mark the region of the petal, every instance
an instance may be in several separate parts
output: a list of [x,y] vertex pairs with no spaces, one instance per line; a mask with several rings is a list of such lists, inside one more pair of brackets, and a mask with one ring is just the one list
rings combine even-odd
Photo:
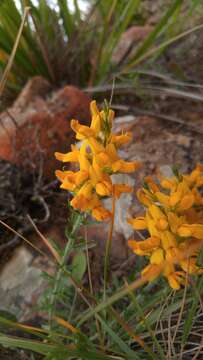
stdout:
[[167,179],[163,179],[161,182],[161,186],[166,189],[170,190],[174,189],[174,188],[176,185],[176,180],[173,178],[170,179],[166,178]]
[[203,225],[201,224],[190,224],[192,225],[188,225],[190,229],[192,232],[192,236],[193,236],[198,239],[203,240]]
[[75,182],[77,186],[78,186],[86,180],[87,180],[89,175],[87,171],[78,171],[75,175]]
[[115,184],[114,187],[114,193],[116,198],[119,198],[122,193],[129,193],[133,191],[133,188],[131,186],[124,184]]
[[95,100],[93,100],[92,102],[91,100],[90,107],[91,115],[94,116],[95,116],[99,115],[99,111]]
[[168,220],[171,230],[173,233],[177,233],[177,231],[180,226],[184,221],[184,218],[182,217],[178,217],[175,213],[171,212],[168,212],[167,217],[168,215]]
[[129,219],[128,218],[128,223],[130,223],[135,230],[143,230],[147,228],[147,226],[146,221],[144,217],[138,217],[134,219],[133,218]]
[[152,218],[156,220],[156,221],[160,219],[161,218],[165,218],[165,216],[161,209],[159,209],[161,208],[157,206],[153,204],[154,205],[149,206],[149,209],[148,210]]
[[60,188],[66,190],[70,191],[74,191],[76,187],[75,183],[72,182],[67,179],[66,178],[60,186]]
[[104,181],[105,182],[101,182],[97,183],[96,187],[96,191],[98,195],[103,196],[110,196],[112,193],[112,184]]
[[133,172],[139,168],[140,168],[141,164],[142,163],[136,162],[127,162],[123,160],[120,159],[112,164],[112,168],[113,172],[121,172],[126,173]]
[[108,156],[111,160],[112,162],[118,160],[118,156],[116,148],[114,144],[113,143],[109,143],[106,147],[106,152]]
[[164,260],[164,253],[163,249],[159,248],[154,251],[153,252],[150,258],[150,263],[153,264],[157,264],[157,265],[163,262]]
[[169,249],[169,248],[177,246],[176,239],[175,237],[170,231],[166,230],[161,233],[161,235],[162,245],[164,249],[165,250]]
[[64,162],[77,162],[79,157],[79,150],[75,150],[68,153],[64,154],[63,153],[55,152],[55,156],[57,160]]
[[196,186],[199,187],[203,186],[203,176],[201,176],[197,178],[196,182]]
[[139,189],[136,193],[136,195],[138,199],[144,206],[149,207],[151,204],[151,200],[148,198],[143,190],[144,189]]
[[81,140],[85,138],[88,138],[95,135],[94,131],[87,126],[83,125],[82,125],[76,120],[72,119],[71,122],[71,128],[75,131],[77,135],[76,138],[79,140]]
[[101,207],[97,207],[92,210],[92,216],[98,221],[103,221],[108,219],[111,218],[112,215],[111,212],[104,208],[105,207],[99,206]]
[[98,114],[99,115],[94,115],[92,118],[90,129],[92,129],[94,131],[95,135],[99,134],[99,133],[101,129],[101,124],[100,115]]
[[112,140],[110,141],[118,146],[125,144],[126,144],[130,141],[132,140],[132,134],[131,132],[127,132],[127,133],[119,135],[112,135],[111,139]]
[[152,281],[158,277],[160,275],[161,271],[161,267],[159,265],[153,264],[149,264],[149,265],[145,267],[142,271],[142,276],[146,276],[148,279],[148,281]]
[[171,288],[175,290],[179,290],[180,288],[180,284],[179,277],[176,276],[174,272],[174,275],[173,273],[169,275],[168,274],[167,279],[169,284]]
[[88,144],[90,145],[92,152],[96,154],[101,152],[105,152],[105,150],[102,144],[97,141],[94,137],[90,137],[88,140]]
[[177,191],[172,194],[171,195],[169,199],[169,203],[171,207],[172,206],[178,205],[176,204],[180,201],[181,197],[181,193]]
[[155,195],[160,203],[165,206],[168,207],[169,207],[169,198],[170,200],[169,196],[164,194],[165,193],[160,192],[156,192]]
[[177,233],[182,237],[188,237],[192,236],[192,230],[188,227],[187,223],[186,225],[182,224],[184,225],[181,225],[178,229]]
[[145,181],[149,187],[151,191],[155,193],[158,192],[159,192],[159,188],[155,182],[154,181],[152,177],[151,176],[147,176],[146,178],[145,176]]
[[111,165],[110,158],[106,152],[100,152],[99,155],[98,153],[96,158],[99,164],[103,167],[110,165],[109,166]]
[[196,263],[197,259],[195,258],[190,258],[180,261],[180,265],[183,270],[187,273],[188,272],[190,274],[194,273],[198,271],[198,266],[197,268]]
[[156,223],[152,218],[149,213],[149,211],[147,211],[146,214],[146,218],[147,228],[151,236],[159,237],[159,232],[156,227]]
[[157,221],[156,226],[158,230],[163,231],[167,229],[168,227],[168,222],[164,217],[162,218],[161,218]]
[[56,177],[62,182],[66,179],[64,178],[70,177],[68,176],[74,177],[75,173],[72,171],[66,171],[56,170],[55,173]]
[[87,157],[88,156],[85,156],[82,154],[79,155],[79,160],[80,170],[83,171],[88,172],[88,171],[90,167],[90,163]]
[[77,195],[72,199],[70,203],[72,207],[79,210],[84,211],[88,209],[89,200],[82,194],[81,195]]
[[136,254],[141,255],[147,255],[157,248],[160,244],[160,239],[155,237],[150,237],[145,240],[137,241],[133,240],[129,240],[128,243],[128,244],[133,250]]
[[92,193],[93,187],[92,183],[89,181],[85,183],[80,189],[77,194],[78,195],[84,195],[87,199],[91,197]]
[[181,210],[186,210],[192,207],[194,203],[194,201],[195,199],[193,194],[192,193],[185,195],[181,200],[179,206]]

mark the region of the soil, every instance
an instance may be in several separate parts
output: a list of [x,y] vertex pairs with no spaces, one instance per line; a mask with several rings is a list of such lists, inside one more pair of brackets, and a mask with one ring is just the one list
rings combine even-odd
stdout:
[[[13,350],[4,348],[0,346],[0,360],[12,360],[10,359],[18,360],[30,360],[31,353],[27,351],[21,350]],[[34,359],[36,360],[40,360],[44,358],[40,355],[36,354],[35,355]]]

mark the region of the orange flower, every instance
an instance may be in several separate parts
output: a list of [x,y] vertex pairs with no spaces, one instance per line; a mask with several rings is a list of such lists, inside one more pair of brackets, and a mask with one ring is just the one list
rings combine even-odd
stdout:
[[91,101],[90,107],[92,118],[90,126],[82,125],[76,120],[71,120],[71,126],[76,135],[76,139],[81,140],[81,144],[80,148],[72,145],[71,151],[65,154],[55,153],[56,158],[63,162],[76,162],[79,168],[78,171],[63,171],[57,170],[56,175],[61,183],[61,188],[72,192],[73,196],[71,204],[74,208],[84,212],[89,211],[97,220],[102,221],[111,217],[111,213],[103,207],[102,200],[105,197],[110,197],[114,196],[118,198],[123,192],[131,192],[132,188],[125,184],[117,184],[113,185],[111,177],[113,173],[133,172],[140,167],[140,163],[136,162],[127,162],[120,158],[118,154],[118,148],[123,144],[125,144],[131,140],[131,133],[123,133],[119,135],[112,134],[112,127],[114,116],[114,112],[110,109],[99,111],[95,101]]
[[135,230],[141,230],[147,229],[150,235],[148,239],[139,241],[129,240],[129,245],[137,255],[148,256],[150,263],[142,273],[149,274],[149,279],[155,279],[151,274],[154,265],[161,266],[163,276],[167,278],[169,284],[173,289],[178,290],[185,281],[186,273],[193,274],[199,274],[203,272],[203,269],[198,267],[197,263],[197,259],[199,252],[203,245],[203,212],[200,204],[203,204],[203,198],[198,189],[202,183],[202,168],[199,164],[194,171],[188,175],[181,175],[166,179],[161,179],[161,186],[157,184],[149,177],[146,180],[143,189],[139,190],[137,194],[138,198],[146,208],[145,216],[128,220]]

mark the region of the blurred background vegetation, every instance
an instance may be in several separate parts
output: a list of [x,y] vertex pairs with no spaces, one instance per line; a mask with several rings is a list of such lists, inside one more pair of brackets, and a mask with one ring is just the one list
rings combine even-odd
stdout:
[[[133,84],[141,73],[145,73],[149,68],[156,69],[155,60],[161,55],[168,45],[187,35],[187,31],[192,32],[196,30],[196,26],[200,25],[203,13],[203,3],[199,0],[162,0],[157,1],[125,0],[85,0],[81,1],[53,0],[1,0],[0,5],[0,73],[4,70],[15,42],[18,30],[21,23],[25,7],[30,7],[29,13],[7,83],[7,90],[4,96],[8,99],[13,99],[31,76],[40,75],[46,78],[56,87],[69,83],[83,88],[93,86],[112,84],[114,78],[118,84]],[[116,50],[124,32],[133,25],[139,26],[152,25],[151,30],[145,39],[137,44],[131,44],[118,60],[115,56]]]

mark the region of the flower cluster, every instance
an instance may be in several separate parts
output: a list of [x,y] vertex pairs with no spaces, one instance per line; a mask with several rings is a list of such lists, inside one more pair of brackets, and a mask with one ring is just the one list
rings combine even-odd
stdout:
[[118,154],[118,148],[122,145],[128,143],[131,139],[131,133],[123,133],[119,135],[112,134],[112,127],[114,116],[114,112],[106,106],[105,110],[99,111],[95,101],[91,101],[90,107],[92,118],[90,127],[81,124],[76,120],[71,120],[71,127],[76,134],[76,139],[80,141],[80,146],[72,145],[71,151],[65,154],[59,153],[55,153],[56,158],[63,162],[74,162],[78,164],[78,171],[56,170],[56,176],[61,182],[61,188],[70,191],[73,195],[71,202],[72,207],[84,212],[89,211],[93,217],[100,221],[111,217],[111,212],[104,207],[102,201],[103,198],[112,196],[119,197],[121,193],[132,191],[131,187],[125,184],[119,184],[113,185],[111,175],[115,173],[126,173],[135,171],[140,166],[139,162],[127,162],[121,159]]
[[144,269],[142,273],[148,275],[150,280],[155,279],[154,272],[158,267],[168,281],[170,286],[174,289],[179,289],[181,284],[185,283],[186,274],[199,274],[203,271],[198,265],[198,255],[203,244],[203,197],[200,190],[203,185],[203,168],[199,163],[194,170],[188,175],[182,175],[174,170],[174,177],[168,178],[161,178],[158,186],[151,177],[147,177],[143,188],[136,193],[139,200],[146,208],[145,216],[128,220],[135,230],[142,230],[147,229],[149,234],[148,238],[140,241],[130,240],[129,245],[136,254],[147,256],[150,262]]

